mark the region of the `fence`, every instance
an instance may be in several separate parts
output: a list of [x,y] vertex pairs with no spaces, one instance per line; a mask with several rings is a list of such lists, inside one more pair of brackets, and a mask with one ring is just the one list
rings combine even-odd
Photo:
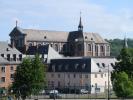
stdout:
[[[95,86],[97,87],[93,86],[69,86],[69,87],[67,86],[63,88],[49,87],[41,89],[41,90],[38,94],[32,95],[26,98],[29,99],[45,99],[52,98],[57,99],[55,98],[70,99],[92,99],[96,98],[94,99],[99,98],[108,98],[108,89],[104,88],[106,87],[100,86]],[[116,98],[116,97],[113,91],[110,88],[109,94],[109,98]],[[6,96],[13,96],[11,92],[10,94],[8,93],[7,93],[8,95]],[[21,90],[19,94],[20,94],[21,97]],[[1,94],[2,98],[4,95],[2,96]]]

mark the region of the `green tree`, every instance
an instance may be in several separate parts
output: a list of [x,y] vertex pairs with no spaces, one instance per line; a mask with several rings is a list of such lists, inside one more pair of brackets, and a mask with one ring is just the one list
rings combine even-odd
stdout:
[[131,54],[129,53],[129,49],[127,48],[123,48],[120,53],[120,54],[117,58],[118,62],[114,65],[116,66],[113,66],[114,69],[112,73],[111,72],[111,77],[113,88],[115,92],[118,97],[129,97],[133,96],[133,87],[132,83],[133,85],[132,79],[133,81],[133,62]]
[[24,59],[22,63],[18,66],[15,74],[14,75],[14,81],[12,86],[13,92],[17,95],[15,96],[20,96],[20,94],[23,99],[24,99],[28,96],[32,94],[36,94],[44,87],[45,79],[45,70],[44,70],[45,68],[40,59],[38,54],[34,56],[36,57],[32,59],[26,58]]
[[112,86],[113,84],[113,88],[117,96],[120,97],[124,98],[129,97],[133,97],[133,82],[129,77],[128,79],[128,75],[124,72],[116,72],[112,74],[113,78],[112,84],[113,82]]

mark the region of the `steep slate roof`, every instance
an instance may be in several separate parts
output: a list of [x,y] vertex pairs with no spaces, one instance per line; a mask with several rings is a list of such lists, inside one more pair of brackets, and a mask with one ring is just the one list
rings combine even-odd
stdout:
[[[73,31],[69,32],[57,31],[41,30],[33,29],[24,29],[19,27],[15,27],[11,33],[10,34],[10,35],[14,33],[16,30],[21,33],[21,34],[26,35],[27,39],[26,37],[27,41],[54,41],[61,42],[59,41],[64,42],[68,42],[69,39],[69,41],[72,40],[77,37],[80,38],[78,37],[82,38],[80,31]],[[94,41],[96,43],[108,43],[97,33],[83,32],[84,41]],[[78,34],[80,35],[77,35]]]
[[[92,33],[84,32],[83,34],[85,42],[86,41],[95,41],[95,43],[109,43],[107,42],[97,33]],[[86,39],[86,37],[87,37],[87,38]]]
[[8,61],[0,56],[0,64],[9,64],[9,61]]
[[16,48],[12,48],[9,46],[7,42],[0,42],[0,54],[21,54]]
[[43,40],[48,41],[56,41],[59,42],[57,41],[67,42],[67,38],[69,34],[69,32],[57,31],[42,30],[31,29],[27,29],[17,28],[22,34],[26,34],[27,36],[27,40],[30,41],[45,41]]

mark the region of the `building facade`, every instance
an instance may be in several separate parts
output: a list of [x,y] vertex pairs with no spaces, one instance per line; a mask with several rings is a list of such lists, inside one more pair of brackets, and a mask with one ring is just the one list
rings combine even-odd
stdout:
[[[108,85],[113,86],[111,85],[110,76],[110,72],[113,70],[112,67],[115,63],[116,59],[112,58],[91,58],[73,57],[73,58],[55,59],[51,60],[51,63],[49,67],[48,68],[47,74],[46,75],[49,89],[50,88],[55,88],[62,89],[66,88],[73,89],[80,89],[84,88],[88,90],[89,90],[90,93],[92,93],[96,92],[95,89],[99,90],[99,92],[104,92],[108,87]],[[108,83],[109,81],[109,85]]]
[[15,47],[20,51],[25,54],[27,54],[29,53],[28,50],[30,47],[34,48],[37,52],[38,48],[44,45],[48,44],[56,50],[59,54],[63,54],[65,56],[86,56],[95,57],[104,56],[110,56],[110,47],[109,43],[104,40],[98,33],[91,33],[85,32],[83,31],[83,27],[81,19],[81,17],[80,16],[80,21],[79,23],[78,30],[76,31],[67,32],[55,31],[42,30],[28,29],[23,29],[17,26],[13,29],[9,35],[10,36],[11,44],[12,47]]
[[0,88],[6,89],[11,85],[14,80],[14,74],[18,65],[21,63],[23,57],[22,53],[21,53],[15,48],[11,48],[9,44],[8,46],[8,43],[4,42],[0,42]]

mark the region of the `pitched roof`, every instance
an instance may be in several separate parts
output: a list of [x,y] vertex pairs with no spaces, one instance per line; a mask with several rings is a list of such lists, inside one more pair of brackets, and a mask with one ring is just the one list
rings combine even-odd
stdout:
[[0,64],[9,64],[9,61],[8,61],[0,56]]
[[85,42],[86,41],[95,41],[95,43],[109,43],[103,39],[98,33],[92,33],[84,32],[83,34]]
[[0,54],[21,54],[16,48],[12,48],[9,46],[7,42],[1,42],[0,40]]
[[68,38],[69,40],[73,39],[72,40],[77,37],[79,37],[83,39],[82,37],[83,36],[84,37],[84,41],[94,41],[96,43],[108,43],[97,33],[83,32],[82,36],[80,35],[82,34],[78,34],[82,31],[73,31],[69,32],[57,31],[44,30],[30,29],[24,29],[19,27],[15,27],[11,33],[10,34],[10,35],[16,32],[17,31],[24,35],[26,35],[27,42],[28,41],[51,41],[64,42],[68,42]]
[[57,31],[42,30],[32,29],[27,29],[17,28],[22,34],[26,34],[27,36],[27,40],[30,41],[39,41],[37,40],[41,41],[45,41],[43,40],[48,41],[58,41],[67,42],[67,38],[69,34],[69,32]]

